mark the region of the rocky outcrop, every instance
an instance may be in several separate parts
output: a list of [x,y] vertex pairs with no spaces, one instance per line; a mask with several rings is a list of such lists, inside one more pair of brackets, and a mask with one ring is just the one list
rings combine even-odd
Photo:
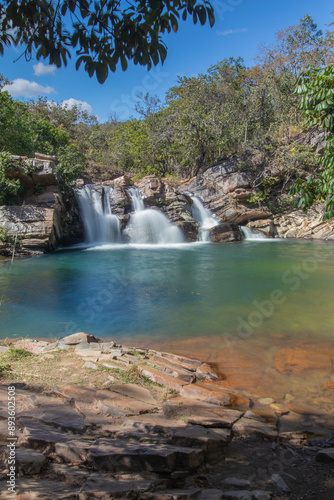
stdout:
[[59,189],[56,173],[55,157],[37,154],[34,159],[24,159],[13,156],[13,166],[9,174],[10,178],[18,178],[26,189],[26,193],[20,205],[0,206],[0,227],[3,231],[3,235],[0,249],[3,254],[12,252],[13,245],[16,245],[16,252],[25,254],[49,251],[56,248],[61,238],[62,232],[61,224],[62,214],[65,209]]

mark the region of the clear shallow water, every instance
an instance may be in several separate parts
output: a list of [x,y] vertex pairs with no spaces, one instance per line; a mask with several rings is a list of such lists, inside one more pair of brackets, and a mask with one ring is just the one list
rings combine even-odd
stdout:
[[0,338],[21,336],[44,337],[59,337],[79,331],[119,340],[123,338],[155,342],[202,337],[236,336],[243,339],[280,335],[329,340],[334,338],[334,312],[332,304],[334,291],[334,245],[329,242],[302,242],[280,241],[276,242],[246,242],[231,245],[189,244],[170,246],[113,245],[61,252],[36,258],[15,261],[11,268],[8,262],[0,262],[0,289],[2,298],[0,310]]

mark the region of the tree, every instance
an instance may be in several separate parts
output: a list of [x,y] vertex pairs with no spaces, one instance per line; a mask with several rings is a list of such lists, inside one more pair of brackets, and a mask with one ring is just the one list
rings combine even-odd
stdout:
[[124,2],[120,0],[42,0],[1,0],[0,5],[0,54],[4,53],[4,48],[13,44],[23,46],[25,59],[30,60],[34,51],[38,59],[48,59],[50,64],[54,64],[58,67],[66,65],[74,50],[76,57],[76,70],[83,62],[85,70],[91,78],[95,74],[100,84],[105,81],[110,71],[114,72],[120,63],[123,70],[127,68],[129,59],[149,69],[166,60],[167,48],[161,37],[163,33],[177,32],[180,18],[184,21],[190,16],[195,24],[199,21],[202,26],[208,21],[212,28],[215,21],[212,5],[206,0],[133,0],[133,2]]
[[309,67],[319,67],[325,65],[333,55],[334,46],[332,33],[327,31],[325,35],[319,30],[311,15],[306,15],[301,19],[299,24],[288,27],[276,33],[276,43],[273,47],[261,46],[258,58],[262,65],[273,69],[277,72],[289,70],[296,76]]
[[295,205],[303,208],[305,212],[313,205],[315,201],[324,201],[324,220],[334,217],[334,66],[328,66],[321,69],[310,69],[299,77],[297,83],[296,94],[301,96],[300,107],[306,117],[306,126],[310,128],[317,126],[323,129],[327,133],[325,150],[321,160],[322,170],[319,175],[313,174],[309,176],[307,180],[300,179],[296,182],[291,193],[300,195]]

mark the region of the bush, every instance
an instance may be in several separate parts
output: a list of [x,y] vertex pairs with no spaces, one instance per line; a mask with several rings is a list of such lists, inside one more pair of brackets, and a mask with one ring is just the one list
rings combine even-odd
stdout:
[[20,196],[23,192],[23,187],[19,180],[14,180],[9,178],[8,175],[12,163],[11,156],[8,152],[2,152],[0,155],[0,205],[9,204],[15,204]]

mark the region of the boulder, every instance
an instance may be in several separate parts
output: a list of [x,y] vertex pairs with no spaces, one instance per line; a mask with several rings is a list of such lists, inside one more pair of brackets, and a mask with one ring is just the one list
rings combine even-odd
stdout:
[[92,335],[84,333],[85,332],[79,332],[65,337],[61,339],[61,342],[66,345],[75,345],[79,344],[83,342],[92,343],[97,343],[98,339]]
[[217,243],[230,242],[237,241],[241,241],[242,235],[240,228],[235,224],[219,224],[211,229],[210,233],[211,241]]

